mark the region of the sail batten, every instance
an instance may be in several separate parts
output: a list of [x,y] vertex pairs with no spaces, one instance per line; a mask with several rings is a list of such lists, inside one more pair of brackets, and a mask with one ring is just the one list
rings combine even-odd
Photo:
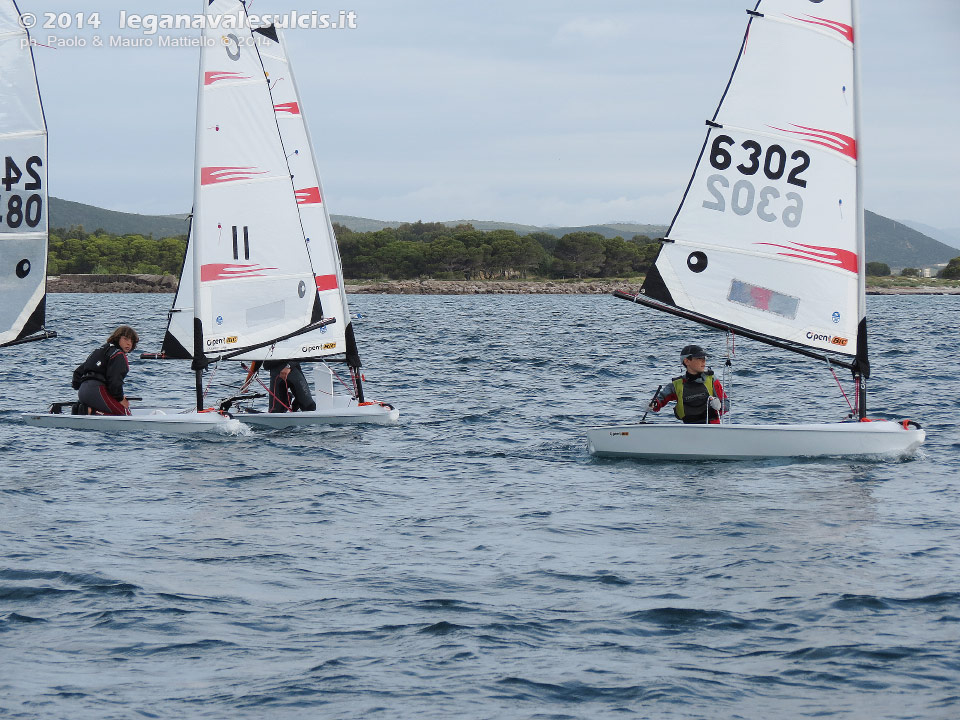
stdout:
[[809,24],[807,0],[760,0],[749,18],[738,58],[707,133],[687,189],[641,292],[692,315],[783,343],[786,348],[808,348],[851,358],[858,357],[861,320],[864,316],[863,287],[862,201],[860,197],[858,132],[855,124],[856,91],[851,0],[823,0]]

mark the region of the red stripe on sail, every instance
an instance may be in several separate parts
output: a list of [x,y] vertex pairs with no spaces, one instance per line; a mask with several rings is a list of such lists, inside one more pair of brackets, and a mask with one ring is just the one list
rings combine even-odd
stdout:
[[247,80],[252,79],[248,76],[246,76],[239,73],[224,71],[206,71],[204,78],[204,84],[208,86],[220,81],[227,80]]
[[332,275],[315,276],[316,283],[318,291],[336,290],[338,287],[337,275]]
[[297,102],[288,102],[274,105],[276,113],[288,113],[292,115],[300,115],[300,109]]
[[778,255],[797,258],[819,263],[849,271],[858,274],[858,255],[851,251],[835,248],[794,243],[790,245],[784,245],[772,243],[757,243],[755,244],[776,247],[791,251],[777,253]]
[[242,278],[263,277],[263,272],[269,270],[275,270],[278,268],[266,267],[266,268],[256,264],[252,265],[242,265],[232,264],[212,263],[201,266],[201,281],[206,282],[220,280],[226,280]]
[[838,32],[850,42],[854,43],[854,32],[852,26],[846,24],[820,17],[807,15],[806,19],[788,15],[786,17],[802,22],[815,25],[819,25]]
[[857,159],[857,144],[854,138],[840,133],[792,124],[794,128],[801,128],[797,130],[792,130],[771,126],[767,126],[776,130],[800,136],[806,141],[832,149],[855,160]]
[[322,203],[319,187],[314,187],[297,190],[295,190],[297,204],[318,204]]
[[201,185],[208,185],[236,181],[249,180],[254,179],[255,175],[266,174],[266,171],[257,171],[252,167],[235,167],[227,166],[217,167],[209,167],[201,168]]

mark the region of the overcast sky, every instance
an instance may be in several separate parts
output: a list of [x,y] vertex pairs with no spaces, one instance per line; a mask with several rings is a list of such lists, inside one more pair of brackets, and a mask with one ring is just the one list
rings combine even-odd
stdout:
[[[489,219],[533,224],[580,225],[612,221],[670,222],[705,136],[704,119],[712,115],[739,49],[751,0],[477,0],[253,0],[251,13],[356,11],[357,30],[289,30],[286,35],[331,212],[392,220]],[[197,48],[94,48],[35,49],[50,137],[50,191],[59,197],[128,212],[183,213],[191,207],[198,54]],[[960,228],[960,142],[960,0],[866,0],[861,3],[863,138],[866,207],[889,217],[919,221],[942,228]],[[100,11],[102,38],[117,33],[120,11],[200,13],[201,0],[169,0],[152,4],[111,0],[19,0],[21,11],[34,13]],[[32,29],[37,42],[73,38],[74,30]],[[197,36],[198,31],[168,31],[175,37]]]

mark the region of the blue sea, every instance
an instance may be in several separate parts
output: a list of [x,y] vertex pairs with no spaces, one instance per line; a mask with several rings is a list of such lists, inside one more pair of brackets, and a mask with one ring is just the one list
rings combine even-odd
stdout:
[[[0,718],[425,718],[960,718],[960,385],[957,381],[959,297],[870,297],[870,415],[917,419],[930,433],[915,458],[881,461],[652,462],[591,459],[586,450],[587,426],[637,420],[657,386],[679,373],[679,349],[690,341],[706,346],[733,399],[735,421],[840,421],[848,407],[827,365],[718,333],[606,296],[352,296],[368,395],[401,409],[399,426],[258,431],[190,438],[27,428],[17,414],[71,398],[71,370],[121,322],[139,329],[142,351],[159,349],[170,295],[51,295],[47,317],[60,338],[0,352]],[[165,406],[193,404],[193,378],[186,363],[134,361],[127,392]],[[217,370],[210,397],[228,395],[243,371],[233,365]],[[849,395],[849,374],[837,372]],[[675,422],[666,411],[652,421]]]

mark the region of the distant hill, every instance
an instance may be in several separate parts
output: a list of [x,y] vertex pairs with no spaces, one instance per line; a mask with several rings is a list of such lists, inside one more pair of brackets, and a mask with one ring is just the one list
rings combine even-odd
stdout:
[[947,262],[960,254],[957,249],[949,246],[894,220],[866,211],[865,216],[866,248],[868,261],[884,262],[894,269],[901,269],[905,267],[927,267]]
[[146,236],[151,235],[155,238],[161,238],[188,234],[188,223],[185,215],[151,216],[114,211],[70,201],[50,196],[50,228],[66,228],[82,226],[88,233],[101,228],[109,233],[119,235],[140,234]]
[[906,220],[900,220],[903,224],[949,246],[960,249],[960,228],[954,228],[942,229],[914,221]]
[[[883,262],[896,269],[907,267],[927,267],[946,262],[959,255],[958,250],[904,224],[867,211],[866,216],[867,260]],[[153,216],[119,212],[50,197],[50,226],[56,228],[67,228],[80,225],[89,231],[101,228],[113,234],[132,234],[151,235],[156,238],[187,234],[188,228],[187,215]],[[667,226],[616,222],[579,227],[546,227],[494,221],[456,220],[443,222],[447,226],[469,223],[479,230],[508,229],[523,235],[541,231],[559,237],[571,232],[583,231],[599,233],[605,237],[644,235],[654,238],[663,237]],[[368,232],[401,225],[404,221],[384,221],[352,216],[333,215],[331,220],[357,232]]]

